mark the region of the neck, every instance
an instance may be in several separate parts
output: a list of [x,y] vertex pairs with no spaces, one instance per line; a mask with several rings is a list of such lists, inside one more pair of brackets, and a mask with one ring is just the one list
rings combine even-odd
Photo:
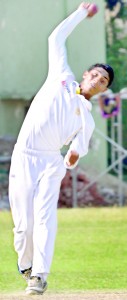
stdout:
[[91,95],[83,90],[80,85],[80,94],[84,96],[85,98],[85,99],[89,100],[91,97]]

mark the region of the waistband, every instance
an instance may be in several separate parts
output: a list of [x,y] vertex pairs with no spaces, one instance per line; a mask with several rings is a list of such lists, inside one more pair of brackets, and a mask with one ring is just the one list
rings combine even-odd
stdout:
[[60,150],[59,149],[57,150],[48,150],[50,149],[46,150],[39,150],[27,148],[23,148],[23,147],[17,144],[15,144],[14,148],[14,152],[22,153],[33,156],[38,156],[40,157],[42,155],[56,155],[61,154]]

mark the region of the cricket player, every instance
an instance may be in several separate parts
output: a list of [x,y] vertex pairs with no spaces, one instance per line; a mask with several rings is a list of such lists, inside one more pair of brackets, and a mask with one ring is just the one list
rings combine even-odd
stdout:
[[[18,256],[18,269],[28,284],[26,290],[26,294],[43,294],[47,287],[47,277],[50,271],[53,256],[57,225],[57,204],[60,190],[61,182],[66,173],[66,168],[74,168],[77,164],[80,158],[87,154],[89,146],[89,142],[95,126],[91,113],[92,105],[89,99],[96,94],[105,91],[112,82],[113,78],[113,70],[109,65],[103,64],[97,64],[90,67],[90,69],[84,72],[81,83],[76,82],[75,78],[67,62],[66,48],[65,43],[67,38],[74,29],[81,21],[87,17],[91,17],[96,13],[95,5],[82,2],[76,10],[57,27],[49,37],[49,72],[45,83],[34,98],[21,129],[12,155],[9,180],[9,195],[10,203],[14,225],[14,246]],[[70,145],[67,153],[64,159],[60,151],[63,145]],[[86,53],[84,53],[84,62],[86,59]]]

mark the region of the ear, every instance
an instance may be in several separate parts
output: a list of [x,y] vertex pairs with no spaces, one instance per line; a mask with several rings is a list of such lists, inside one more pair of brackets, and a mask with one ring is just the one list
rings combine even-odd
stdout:
[[83,74],[83,79],[87,76],[89,72],[87,71],[86,70]]

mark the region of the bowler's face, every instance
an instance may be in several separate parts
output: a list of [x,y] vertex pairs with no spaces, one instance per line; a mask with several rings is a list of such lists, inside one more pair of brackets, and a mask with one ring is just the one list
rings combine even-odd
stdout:
[[107,71],[100,67],[97,67],[92,70],[88,71],[86,71],[83,75],[83,89],[92,96],[101,92],[104,92],[107,88],[109,81],[109,75]]

